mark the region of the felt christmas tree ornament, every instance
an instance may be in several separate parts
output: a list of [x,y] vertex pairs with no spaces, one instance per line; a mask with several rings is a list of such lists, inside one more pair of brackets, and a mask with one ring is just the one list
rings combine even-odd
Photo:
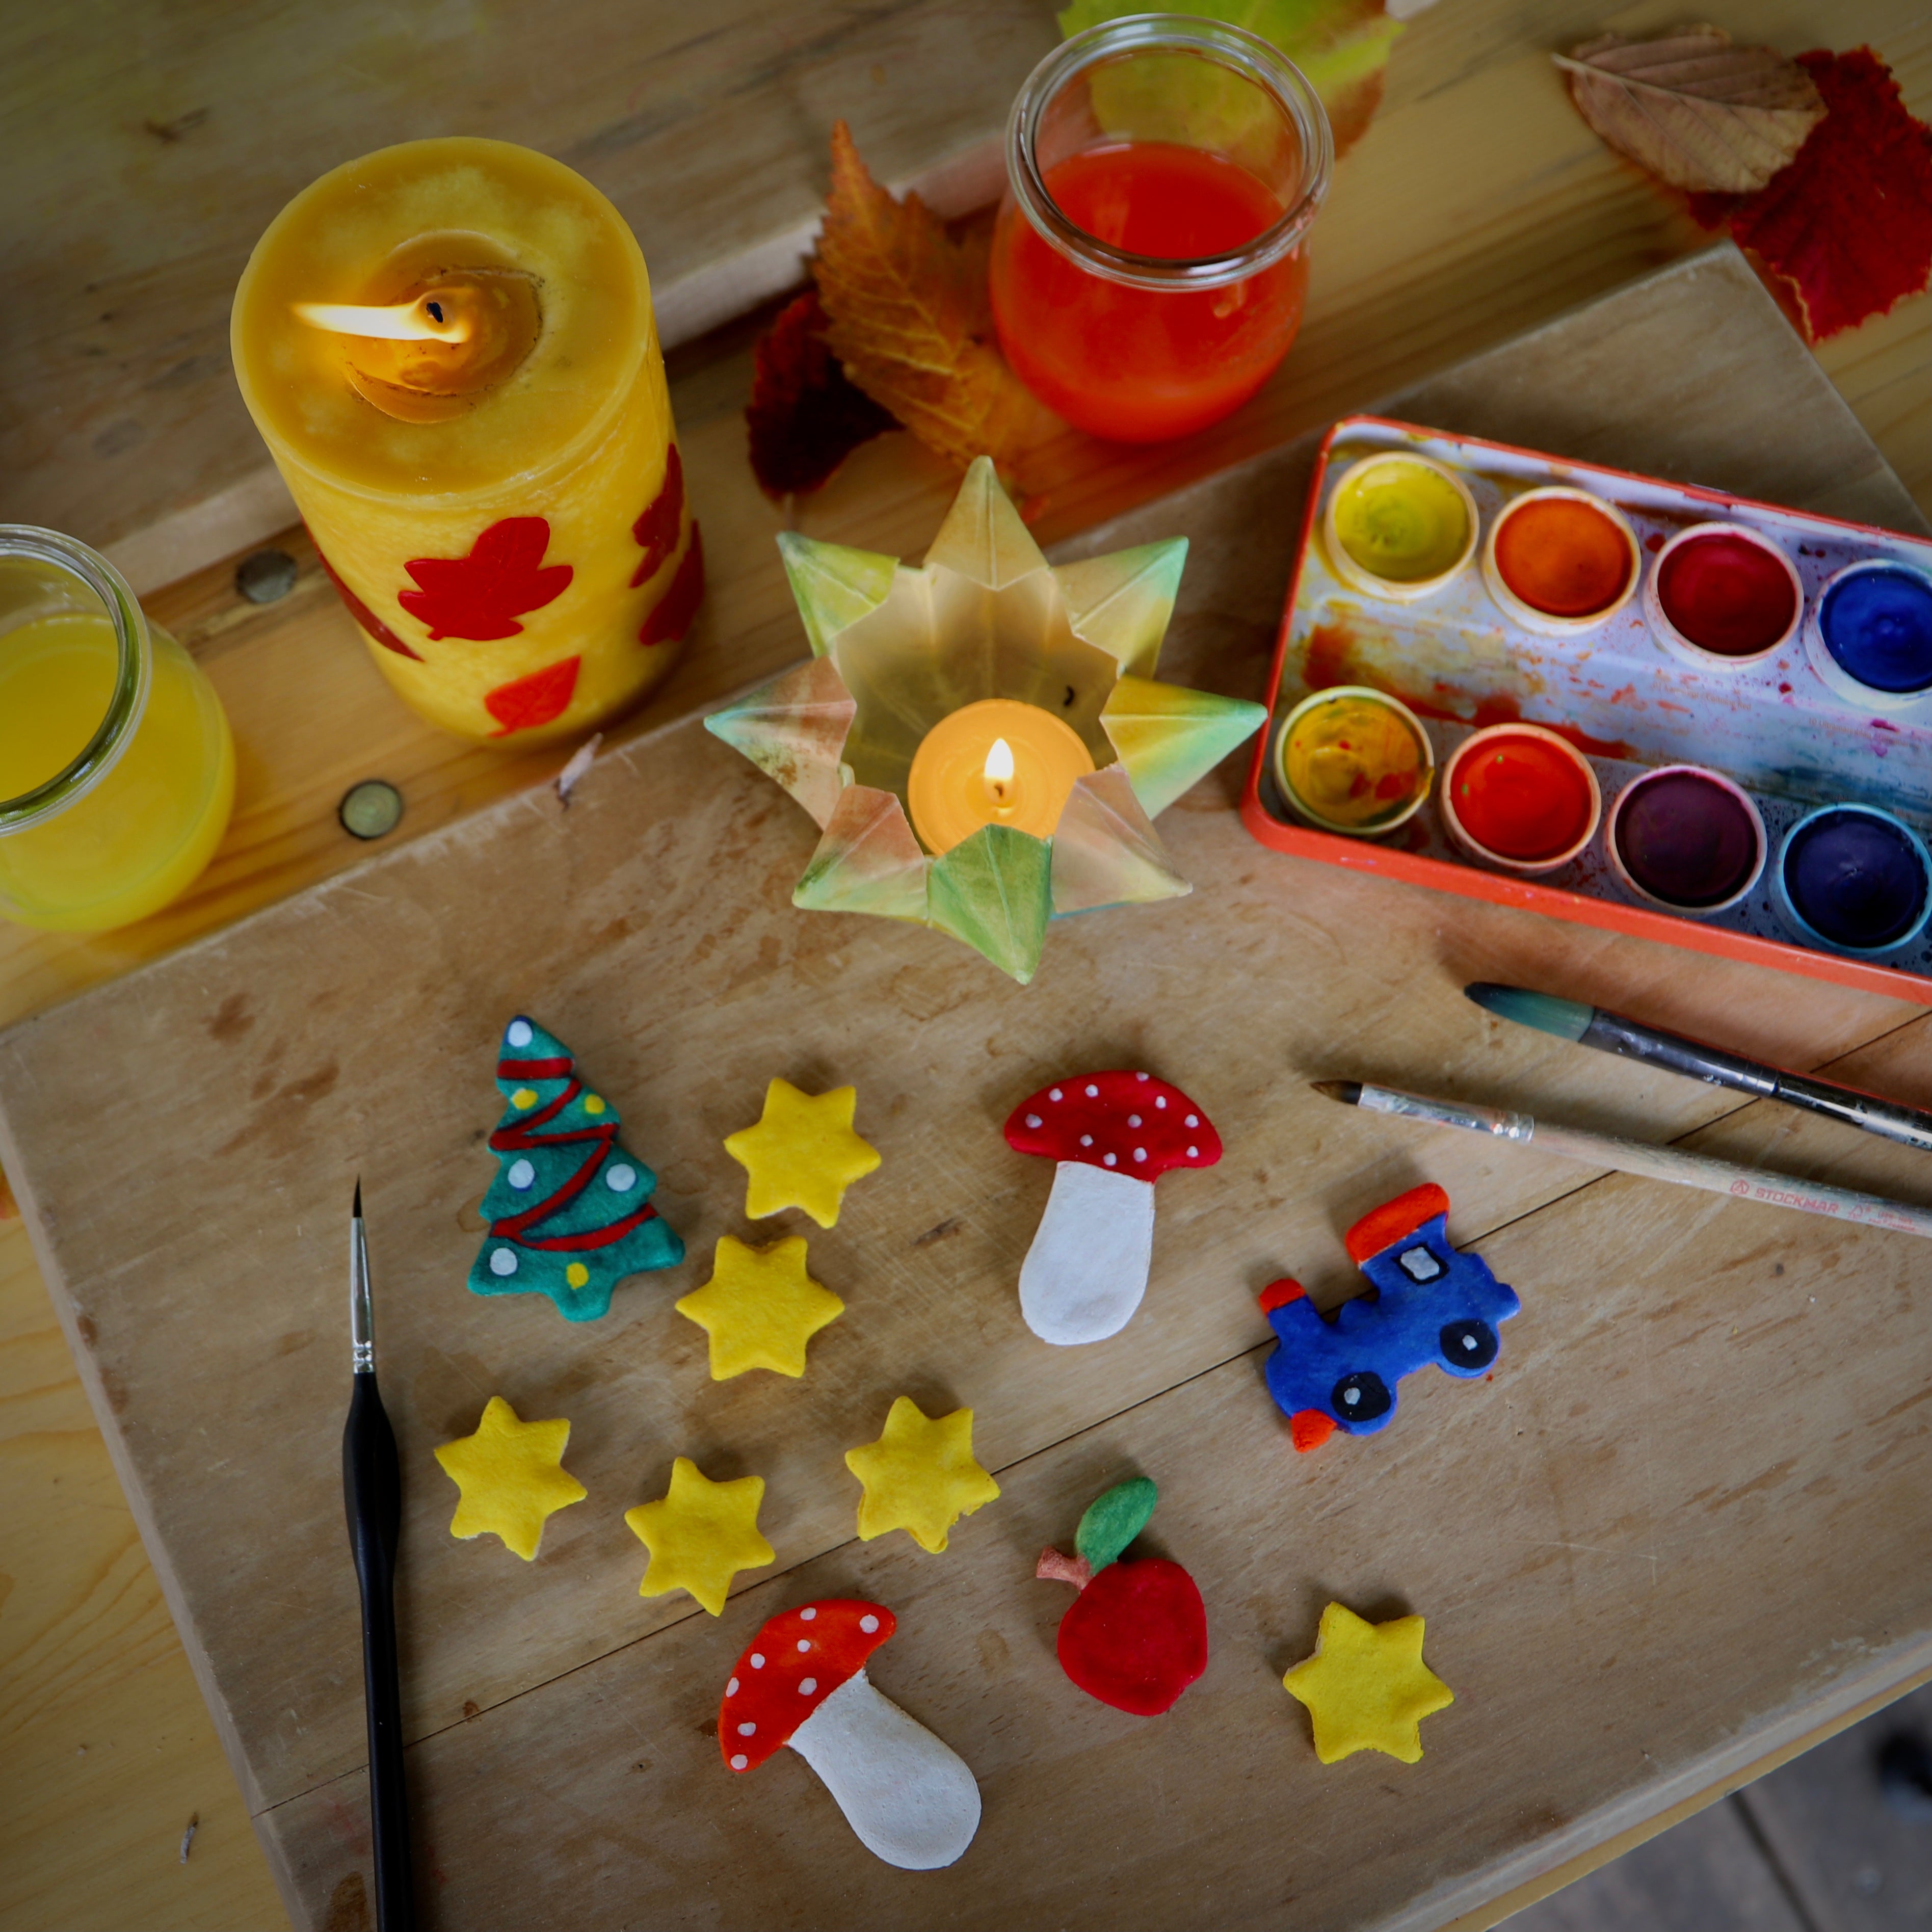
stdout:
[[794,1207],[800,1208],[824,1228],[836,1226],[847,1188],[880,1166],[878,1152],[853,1130],[856,1090],[848,1085],[817,1096],[806,1094],[781,1078],[770,1082],[760,1121],[725,1138],[724,1148],[748,1173],[746,1215],[757,1220]]
[[1374,1297],[1346,1301],[1331,1318],[1319,1316],[1299,1283],[1287,1278],[1271,1284],[1258,1298],[1280,1344],[1264,1366],[1268,1390],[1290,1424],[1292,1442],[1300,1452],[1317,1448],[1336,1431],[1362,1436],[1385,1428],[1396,1409],[1399,1378],[1432,1364],[1456,1378],[1472,1378],[1487,1373],[1500,1352],[1499,1323],[1519,1312],[1521,1304],[1514,1289],[1498,1282],[1481,1257],[1450,1246],[1445,1232],[1449,1197],[1438,1184],[1424,1184],[1371,1211],[1350,1228],[1344,1238],[1350,1255],[1377,1292]]
[[760,1250],[725,1234],[716,1242],[712,1279],[674,1304],[676,1310],[707,1331],[710,1339],[710,1370],[712,1380],[722,1381],[758,1367],[796,1378],[804,1375],[808,1340],[843,1312],[844,1302],[806,1273],[807,1242],[794,1236]]
[[728,1768],[740,1774],[754,1770],[786,1744],[804,1757],[830,1792],[862,1844],[881,1860],[904,1870],[934,1870],[952,1864],[963,1855],[977,1830],[982,1804],[972,1772],[944,1742],[880,1694],[868,1680],[867,1661],[894,1634],[897,1622],[890,1609],[863,1600],[823,1600],[775,1615],[765,1623],[736,1664],[720,1706],[718,1739]]
[[1019,1292],[1022,1317],[1037,1336],[1057,1346],[1072,1346],[1104,1340],[1124,1328],[1144,1295],[1150,1266],[1156,1179],[1174,1167],[1211,1167],[1221,1158],[1221,1141],[1204,1113],[1181,1090],[1142,1071],[1108,1071],[1072,1076],[1042,1089],[1019,1104],[1006,1123],[1005,1137],[1016,1152],[1050,1158],[1058,1163],[1047,1207],[1021,1270]]
[[739,1570],[764,1567],[775,1561],[775,1550],[756,1527],[766,1485],[760,1477],[751,1476],[720,1482],[710,1481],[687,1457],[676,1457],[668,1490],[664,1498],[626,1511],[625,1522],[650,1552],[650,1561],[639,1586],[640,1596],[656,1596],[683,1588],[713,1616],[722,1614],[732,1579]]
[[606,1314],[616,1282],[635,1273],[674,1266],[683,1258],[683,1244],[650,1203],[657,1177],[619,1140],[620,1115],[604,1096],[585,1088],[564,1045],[526,1016],[518,1016],[506,1028],[495,1076],[507,1109],[488,1142],[500,1168],[481,1205],[490,1229],[467,1279],[472,1292],[488,1295],[540,1292],[550,1297],[567,1319],[586,1321]]
[[510,1550],[527,1562],[536,1558],[547,1517],[586,1496],[584,1487],[560,1466],[572,1426],[566,1418],[523,1423],[507,1400],[492,1396],[473,1434],[437,1447],[435,1457],[459,1489],[459,1500],[450,1533],[460,1540],[494,1533]]
[[964,1408],[938,1419],[928,1418],[910,1398],[895,1399],[879,1439],[847,1451],[845,1462],[864,1487],[857,1517],[857,1534],[867,1541],[902,1528],[929,1553],[946,1550],[950,1526],[963,1515],[971,1514],[1000,1494],[998,1484],[974,1458],[972,1449],[973,1411]]
[[1165,1712],[1206,1669],[1208,1651],[1204,1605],[1193,1580],[1180,1564],[1163,1558],[1124,1558],[1122,1553],[1144,1528],[1158,1501],[1155,1484],[1142,1477],[1109,1489],[1090,1504],[1077,1528],[1074,1558],[1051,1546],[1041,1554],[1034,1574],[1041,1580],[1072,1582],[1080,1593],[1061,1620],[1056,1649],[1064,1670],[1073,1684],[1104,1703],[1134,1715],[1150,1716]]
[[1323,1764],[1332,1763],[1362,1750],[1378,1750],[1408,1764],[1420,1759],[1420,1720],[1454,1702],[1454,1693],[1422,1663],[1424,1618],[1412,1615],[1377,1624],[1368,1622],[1338,1603],[1330,1602],[1321,1616],[1316,1654],[1287,1672],[1283,1687],[1309,1710],[1316,1756]]

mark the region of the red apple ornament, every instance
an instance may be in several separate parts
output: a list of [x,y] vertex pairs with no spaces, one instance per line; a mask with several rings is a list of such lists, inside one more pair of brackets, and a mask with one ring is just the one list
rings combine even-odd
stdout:
[[1205,1607],[1192,1577],[1177,1563],[1160,1558],[1122,1558],[1120,1553],[1144,1528],[1158,1500],[1156,1484],[1143,1477],[1118,1486],[1097,1497],[1083,1515],[1076,1535],[1077,1558],[1049,1547],[1040,1557],[1036,1576],[1072,1582],[1081,1592],[1062,1620],[1058,1637],[1058,1656],[1069,1679],[1090,1695],[1130,1714],[1148,1716],[1164,1712],[1205,1670],[1208,1654]]

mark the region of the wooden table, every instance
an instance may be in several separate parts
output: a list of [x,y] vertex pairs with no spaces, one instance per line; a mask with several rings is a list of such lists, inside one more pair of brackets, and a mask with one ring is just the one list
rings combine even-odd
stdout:
[[[0,1902],[1,1923],[260,1924],[279,1912],[70,1367],[17,1227],[0,1234],[8,1422],[11,1593],[0,1614],[11,1873],[24,1874]],[[1678,252],[1700,239],[1666,201],[1581,131],[1507,8],[1466,4],[1424,16],[1399,50],[1388,106],[1364,147],[1345,165],[1325,226],[1309,331],[1280,384],[1226,432],[1156,466],[1068,464],[1069,492],[1042,519],[1049,539],[1284,437]],[[417,836],[542,773],[416,731],[390,701],[310,578],[272,626],[234,600],[222,565],[150,600],[208,662],[253,754],[235,831],[207,883],[187,904],[124,936],[70,944],[8,933],[2,1011],[14,1018],[337,869],[359,855],[334,831],[329,808],[346,784],[377,770],[402,784],[411,806],[405,833]],[[680,358],[677,408],[713,550],[752,560],[778,521],[743,479],[736,414],[745,386],[744,337],[727,331]],[[1836,345],[1826,363],[1920,498],[1931,500],[1922,302]],[[898,438],[868,451],[800,520],[809,530],[896,550],[920,547],[949,484]],[[693,653],[675,701],[687,708],[796,654],[776,568],[722,571],[704,652]],[[1904,10],[1871,7],[1856,16],[1924,110],[1929,41]],[[1739,9],[1727,23],[1791,47],[1855,38],[1843,10]],[[1558,45],[1605,22],[1580,9],[1544,28]],[[1424,157],[1457,153],[1462,170],[1413,188]],[[801,181],[816,166],[817,125],[789,150]],[[770,26],[741,21],[745,70],[763,72],[752,50]],[[202,1823],[184,1870],[176,1855],[190,1812]],[[1666,20],[1634,9],[1614,22],[1638,30]],[[71,526],[106,539],[124,532],[89,528],[77,496]],[[1766,1008],[1758,1016],[1768,1039],[1790,1029]],[[286,697],[298,676],[308,699],[296,718]],[[1924,1052],[1921,1028],[1890,1051]],[[1762,1760],[1726,1772],[1733,1784],[1766,1767]],[[497,128],[550,146],[540,128]],[[1634,1820],[1631,1834],[1654,1828],[1669,1814]],[[631,212],[656,262],[649,222]]]

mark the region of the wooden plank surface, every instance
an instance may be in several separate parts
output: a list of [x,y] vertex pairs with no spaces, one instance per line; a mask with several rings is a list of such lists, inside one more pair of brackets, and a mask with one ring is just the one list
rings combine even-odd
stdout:
[[[907,1645],[908,1693],[1026,1811],[1038,1753],[1096,1781],[1059,1823],[1034,1822],[1079,1868],[1066,1823],[1120,1782],[1154,1792],[1308,1785],[1328,1853],[1297,1878],[1329,1923],[1400,1922],[1401,1900],[1440,1918],[1626,1824],[1930,1662],[1922,1541],[1879,1546],[1862,1604],[1833,1571],[1788,1558],[1766,1572],[1762,1497],[1795,1552],[1865,1513],[1922,1518],[1925,1432],[1849,1396],[1911,1388],[1900,1330],[1923,1320],[1898,1239],[1814,1228],[1486,1150],[1391,1140],[1306,1095],[1306,1075],[1430,1072],[1432,1084],[1497,1097],[1511,1090],[1590,1124],[1682,1134],[1723,1113],[1705,1091],[1478,1022],[1454,992],[1466,976],[1560,983],[1797,1060],[1878,1046],[1869,1078],[1906,1082],[1923,1066],[1924,1022],[1743,968],[1279,860],[1255,847],[1224,772],[1166,822],[1196,899],[1071,922],[1024,993],[992,982],[982,963],[928,934],[789,911],[811,830],[785,800],[690,724],[635,739],[594,770],[568,812],[538,794],[498,806],[30,1024],[0,1042],[0,1087],[24,1200],[54,1234],[46,1250],[138,1509],[166,1551],[164,1571],[293,1888],[299,1918],[322,1923],[356,1860],[355,1766],[362,1754],[326,1406],[339,1206],[352,1168],[366,1175],[382,1280],[410,1286],[385,1309],[392,1402],[412,1462],[410,1627],[436,1632],[409,1660],[418,1759],[449,1923],[476,1916],[487,1772],[548,1736],[551,1806],[588,1820],[584,1891],[554,1892],[561,1923],[607,1904],[604,1886],[675,1914],[674,1894],[608,1855],[616,1774],[596,1724],[619,1724],[675,1841],[704,1842],[720,1798],[682,1775],[713,1652],[728,1666],[756,1607],[829,1577],[872,1580],[924,1644]],[[498,1010],[546,1018],[617,1100],[699,1256],[740,1225],[719,1138],[754,1112],[764,1080],[854,1078],[886,1168],[814,1236],[821,1276],[850,1303],[798,1388],[712,1387],[699,1337],[647,1282],[608,1325],[567,1331],[547,1307],[478,1304],[461,1288]],[[1255,1383],[1252,1289],[1291,1266],[1330,1296],[1343,1288],[1336,1229],[1424,1172],[1551,1324],[1480,1388],[1420,1388],[1401,1430],[1297,1463]],[[1231,1159],[1164,1204],[1148,1309],[1114,1344],[1049,1354],[1018,1323],[1010,1286],[1044,1191],[998,1140],[1014,1096],[1072,1060],[1148,1060],[1204,1097]],[[1219,1612],[1226,1675],[1191,1719],[1096,1732],[1068,1712],[1035,1636],[1045,1586],[1015,1587],[1016,1553],[1132,1458],[1171,1490],[1161,1540],[1196,1566]],[[1394,1815],[1343,1802],[1256,1674],[1280,1672],[1325,1591],[1466,1620],[1470,1707],[1492,1710],[1508,1748],[1442,1753],[1407,1865],[1334,1855],[1389,1832]],[[1536,441],[1582,370],[1623,360],[1624,410],[1569,446],[1580,455],[1651,422],[1651,461],[1722,475],[1718,372],[1786,352],[1780,326],[1747,275],[1719,256],[1495,358],[1493,400],[1467,371],[1404,405],[1453,426]],[[1197,541],[1166,669],[1241,692],[1258,683],[1306,448],[1282,452],[1096,535],[1089,547],[1186,530]],[[591,1500],[528,1570],[444,1535],[430,1444],[470,1426],[484,1394],[571,1418]],[[638,1562],[618,1516],[692,1453],[716,1474],[752,1469],[770,1481],[766,1525],[790,1570],[715,1625],[632,1592]],[[988,1466],[1008,1473],[946,1558],[853,1545],[840,1450],[874,1434],[886,1402],[976,1402]],[[1801,1121],[1724,1122],[1716,1138],[1801,1172],[1827,1160],[1842,1177],[1910,1191],[1910,1160],[1874,1143],[1846,1148]],[[1886,487],[1814,370],[1786,405],[1844,442],[1870,512]],[[1586,1749],[1566,1712],[1608,1657],[1638,1658]],[[862,1898],[879,1922],[904,1908],[820,1840],[814,1886]],[[1710,345],[1713,373],[1656,370],[1642,313]],[[1690,1627],[1666,1648],[1642,1642],[1666,1572]],[[1849,1300],[1874,1310],[1816,1370],[1818,1322]],[[1227,1868],[1231,1923],[1263,1908],[1251,1862]],[[1171,1846],[1205,1828],[1194,1802],[1156,1808]],[[1803,1453],[1768,1454],[1756,1402],[1790,1421]],[[1209,1746],[1217,1726],[1261,1753],[1234,1778]],[[1011,1673],[958,1662],[989,1631]],[[767,1881],[793,1858],[768,1844],[752,1862]],[[1520,1456],[1498,1520],[1494,1467]],[[193,1377],[158,1372],[192,1336]],[[110,1159],[123,1184],[110,1204],[94,1178]]]
[[[18,1222],[0,1220],[0,1411],[10,1477],[0,1496],[12,1587],[0,1576],[0,1925],[257,1927],[277,1911],[178,1646],[166,1636],[155,1579],[142,1558]],[[1702,241],[1642,178],[1603,152],[1551,89],[1543,51],[1610,25],[1640,33],[1672,23],[1669,8],[1544,7],[1532,20],[1506,0],[1460,0],[1418,21],[1398,49],[1388,103],[1366,144],[1346,164],[1320,232],[1309,330],[1273,390],[1210,448],[1164,452],[1167,474],[1126,478],[1128,498],[1316,422]],[[404,782],[411,808],[400,837],[440,826],[537,775],[416,727],[388,696],[339,610],[315,598],[305,625],[238,604],[224,565],[160,600],[248,722],[238,823],[216,870],[188,905],[127,935],[83,943],[0,932],[0,1014],[16,1018],[362,856],[333,826],[332,805],[344,785],[378,769]],[[14,473],[43,459],[75,467],[77,531],[111,538],[128,501],[164,503],[177,459],[206,485],[196,435],[212,425],[252,453],[239,412],[202,369],[211,399],[182,442],[160,417],[144,448],[101,452],[74,425],[62,368],[55,388],[8,390],[0,420]],[[830,115],[846,113],[887,178],[903,181],[929,163],[916,145],[938,86],[984,70],[914,58],[914,116],[843,86],[806,98],[770,63],[747,62],[718,119],[788,130],[790,158],[760,162],[759,185],[817,182]],[[184,218],[258,198],[257,226],[286,190],[256,190],[265,158],[251,153],[195,206],[158,192],[136,206],[153,276],[187,275],[205,312],[136,300],[118,326],[157,337],[112,338],[130,404],[112,421],[166,406],[178,324],[219,343],[230,273],[169,253]],[[1932,506],[1932,364],[1923,298],[1823,348],[1818,358],[1918,500]],[[748,338],[727,334],[674,360],[686,446],[708,435],[714,454],[698,494],[708,524],[763,546],[779,521],[748,488],[738,438]],[[937,469],[896,437],[864,453],[800,520],[816,533],[916,550],[948,487]],[[1714,14],[1738,33],[1790,46],[1872,40],[1925,113],[1932,37],[1920,10],[1884,1],[1742,4]],[[141,56],[134,85],[156,96],[209,74],[210,37],[164,38],[178,22],[96,34],[100,9],[64,14],[9,64],[14,84],[62,32],[83,32],[90,75]],[[49,152],[92,182],[134,129],[127,87],[88,87],[71,100]],[[392,98],[356,138],[292,171],[289,186],[340,155],[401,134],[466,129],[551,142],[542,118],[551,83],[530,80],[521,132],[464,103],[400,127]],[[721,633],[781,658],[796,645],[775,571]],[[392,43],[388,68],[336,72],[330,113],[346,128],[412,50]],[[1642,995],[1687,1025],[1710,1016],[1662,954]],[[1796,1052],[1804,1033],[1752,1003],[1738,1013],[1738,1043]],[[768,20],[734,15],[718,39],[728,63],[762,31],[792,33],[796,8]],[[0,320],[16,367],[23,332],[51,340],[35,303],[14,302]],[[626,9],[607,42],[621,60],[658,17],[652,8]],[[202,1822],[187,1866],[176,1849],[189,1812]],[[176,535],[220,548],[220,518]],[[38,494],[10,514],[61,520]],[[239,504],[226,525],[241,538],[260,508]],[[1066,534],[1080,519],[1048,507],[1046,533]],[[304,105],[283,92],[277,138]],[[502,10],[487,31],[514,40],[517,15]],[[913,9],[856,22],[861,33],[908,18]],[[650,236],[660,290],[670,286],[667,258]],[[273,32],[314,32],[298,16],[278,16]],[[206,142],[220,115],[185,132]]]

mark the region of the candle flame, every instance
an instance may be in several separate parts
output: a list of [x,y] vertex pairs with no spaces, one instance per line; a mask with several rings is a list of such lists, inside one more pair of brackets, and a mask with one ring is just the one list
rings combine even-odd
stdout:
[[308,303],[293,304],[295,314],[307,324],[331,332],[370,339],[396,340],[434,340],[454,344],[468,340],[471,332],[468,322],[453,317],[447,305],[433,292],[413,302],[385,307]]
[[1002,736],[995,739],[987,753],[984,768],[986,778],[991,784],[1000,785],[1010,781],[1015,773],[1015,761],[1011,748]]

